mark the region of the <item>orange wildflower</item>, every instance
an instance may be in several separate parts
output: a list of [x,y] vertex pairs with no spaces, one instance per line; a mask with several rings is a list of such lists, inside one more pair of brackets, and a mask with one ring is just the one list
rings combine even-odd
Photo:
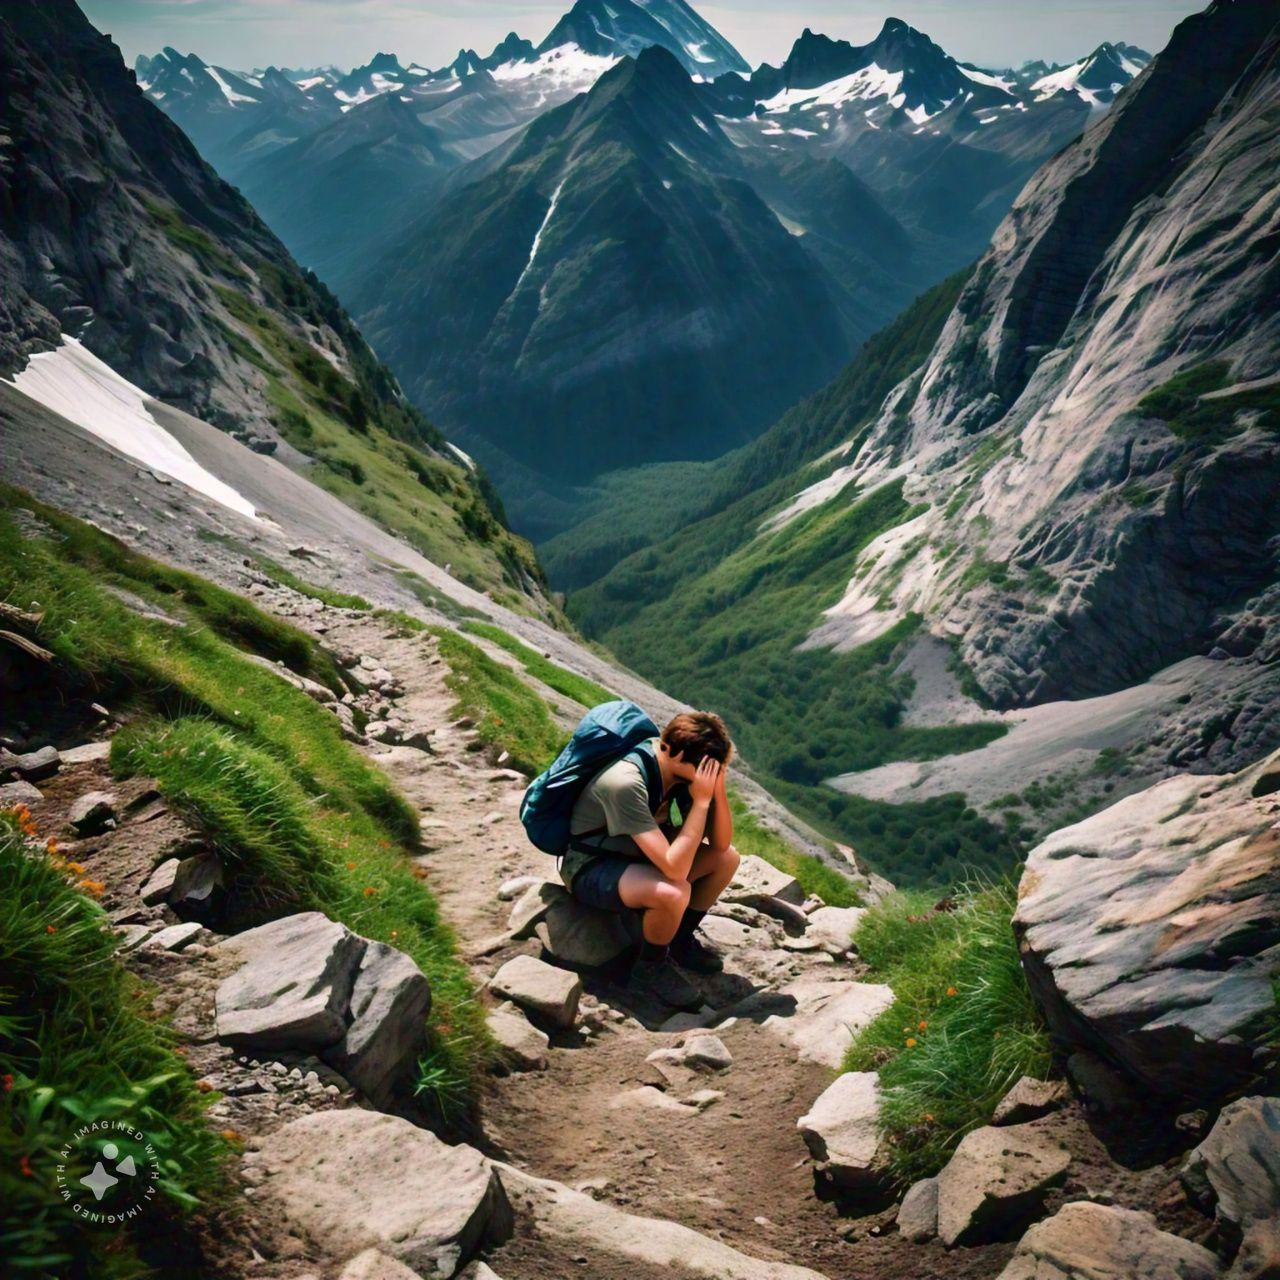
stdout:
[[105,885],[104,883],[88,879],[80,880],[79,886],[82,890],[95,897],[100,897],[105,891]]
[[240,1143],[244,1143],[244,1138],[239,1132],[232,1129],[226,1129],[221,1132],[221,1136],[226,1140],[231,1142]]
[[916,1047],[918,1042],[914,1037],[910,1037],[905,1042],[907,1048],[912,1048]]
[[14,1086],[14,1076],[11,1074],[5,1074],[0,1080],[4,1092],[9,1092],[13,1090]]
[[56,933],[56,927],[50,924],[46,928],[46,932],[51,935]]
[[25,1153],[20,1159],[19,1166],[21,1174],[26,1177],[33,1177],[34,1173],[31,1167],[28,1156]]
[[953,998],[958,995],[957,989],[953,986],[947,987],[946,996]]
[[928,1024],[926,1020],[921,1020],[918,1025],[918,1030],[923,1031],[927,1030]]
[[378,892],[377,888],[368,885],[363,891],[363,895],[367,898],[371,898],[377,896]]
[[347,862],[346,866],[348,870],[353,870],[357,869],[358,864],[355,862]]
[[71,862],[67,864],[67,870],[78,876],[84,876],[88,870],[83,864],[76,862]]

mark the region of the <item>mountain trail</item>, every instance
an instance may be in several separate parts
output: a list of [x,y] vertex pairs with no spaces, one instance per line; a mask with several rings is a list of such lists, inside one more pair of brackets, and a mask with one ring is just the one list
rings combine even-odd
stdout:
[[[796,1123],[834,1078],[834,1066],[798,1058],[784,1025],[801,1010],[783,988],[811,982],[856,984],[860,972],[853,962],[757,941],[784,935],[738,926],[744,945],[731,948],[725,974],[700,980],[706,1021],[734,1059],[725,1071],[663,1073],[646,1060],[654,1051],[680,1045],[686,1033],[659,1030],[669,1012],[635,1004],[617,974],[586,974],[579,1026],[553,1036],[546,1069],[494,1077],[480,1108],[486,1151],[539,1178],[557,1180],[627,1214],[673,1222],[775,1267],[759,1274],[784,1278],[787,1265],[813,1268],[831,1280],[854,1275],[872,1280],[984,1277],[997,1273],[1012,1249],[1004,1244],[949,1255],[938,1246],[911,1246],[891,1231],[892,1212],[847,1219],[817,1198],[812,1164]],[[429,734],[430,750],[372,744],[368,752],[423,814],[424,853],[419,860],[479,984],[486,982],[512,955],[542,953],[538,941],[511,941],[508,925],[512,904],[497,897],[503,882],[523,876],[555,879],[555,862],[528,844],[517,815],[525,779],[488,762],[473,729],[453,715],[454,697],[444,683],[448,671],[430,635],[400,635],[375,618],[324,613],[324,642],[342,654],[369,655],[405,688],[395,707],[402,737]],[[538,1210],[519,1204],[517,1233],[488,1260],[506,1280],[554,1280],[583,1273],[602,1280],[658,1276],[658,1267],[588,1217],[582,1231],[548,1228]],[[716,1275],[678,1262],[660,1265],[664,1277]],[[722,916],[723,936],[732,936],[733,922]],[[595,1235],[613,1244],[594,1247]]]

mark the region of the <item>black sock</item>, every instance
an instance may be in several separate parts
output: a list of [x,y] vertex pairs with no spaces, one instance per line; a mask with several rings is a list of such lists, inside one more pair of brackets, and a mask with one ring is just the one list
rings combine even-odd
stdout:
[[665,944],[658,944],[643,940],[639,959],[644,962],[657,963],[664,963],[669,957],[669,946]]
[[706,916],[707,912],[691,909],[687,909],[677,930],[676,940],[678,944],[687,945],[693,938],[694,934]]

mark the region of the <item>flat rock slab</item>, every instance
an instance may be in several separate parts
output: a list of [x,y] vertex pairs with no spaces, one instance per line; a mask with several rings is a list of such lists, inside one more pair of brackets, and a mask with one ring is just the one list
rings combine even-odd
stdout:
[[1071,1098],[1070,1090],[1066,1083],[1061,1081],[1047,1082],[1025,1075],[1013,1087],[997,1106],[993,1114],[991,1123],[996,1126],[1018,1125],[1040,1118],[1064,1106]]
[[1280,830],[1266,786],[1280,770],[1280,754],[1238,775],[1173,777],[1043,841],[1027,858],[1015,921],[1029,980],[1056,1036],[1069,1046],[1104,1050],[1157,1096],[1204,1106],[1252,1086],[1257,1070],[1246,1032],[1251,1021],[1274,1006],[1272,982],[1280,972],[1274,925],[1280,914]]
[[574,1025],[583,985],[576,975],[532,957],[522,955],[515,957],[502,966],[491,981],[491,989],[499,996],[510,1000],[533,1015],[557,1027],[568,1028]]
[[25,781],[17,781],[0,784],[0,808],[11,808],[22,804],[26,805],[37,804],[44,800],[43,793],[32,784]]
[[348,1261],[338,1276],[338,1280],[419,1280],[418,1274],[393,1257],[377,1249],[368,1249]]
[[141,897],[144,904],[157,905],[166,901],[173,890],[182,860],[175,857],[162,862],[152,873],[142,888]]
[[101,762],[109,759],[111,750],[111,741],[99,741],[85,744],[60,752],[63,765],[76,765]]
[[839,956],[847,953],[854,946],[853,937],[867,910],[862,908],[845,908],[822,906],[809,915],[805,936],[830,954]]
[[358,966],[365,950],[366,941],[317,911],[286,917],[221,942],[217,952],[241,961],[241,967],[218,986],[215,999],[217,1036],[227,1044],[260,1050],[307,1049],[318,1052],[336,1044],[346,1034],[346,1016]]
[[674,1280],[826,1280],[820,1274],[802,1266],[753,1258],[685,1226],[669,1221],[632,1215],[564,1185],[540,1179],[500,1163],[497,1172],[512,1203],[533,1222],[535,1232],[547,1238],[618,1258],[621,1262],[669,1270]]
[[481,1246],[503,1242],[512,1233],[512,1211],[492,1166],[472,1147],[448,1147],[432,1134],[396,1117],[360,1110],[318,1112],[298,1119],[261,1140],[245,1158],[246,1175],[260,1184],[260,1196],[277,1207],[290,1225],[335,1257],[354,1258],[370,1248],[384,1253],[423,1277],[452,1278]]
[[1217,1280],[1222,1275],[1217,1259],[1207,1249],[1158,1229],[1152,1215],[1080,1201],[1067,1205],[1051,1218],[1030,1228],[1020,1243],[1014,1256],[997,1280]]
[[767,1018],[764,1024],[792,1043],[799,1057],[836,1069],[841,1067],[845,1053],[855,1035],[892,1004],[894,999],[892,989],[885,985],[853,982],[804,979],[780,988],[780,996],[795,1000],[794,1011],[788,1015],[775,1015]]
[[178,952],[195,942],[204,931],[204,927],[196,921],[169,926],[154,933],[147,939],[141,943],[141,950]]
[[1250,1228],[1257,1224],[1280,1219],[1280,1097],[1251,1097],[1236,1101],[1223,1110],[1206,1139],[1190,1154],[1182,1170],[1182,1179],[1191,1197],[1205,1212],[1213,1214],[1225,1243],[1234,1251]]
[[35,751],[16,755],[0,748],[0,770],[15,773],[23,780],[30,782],[38,782],[54,776],[59,770],[62,760],[59,752],[53,746],[45,746]]
[[811,1108],[796,1124],[818,1167],[818,1177],[833,1189],[842,1192],[882,1191],[888,1178],[878,1128],[880,1109],[879,1076],[874,1072],[850,1072],[841,1076],[820,1095]]
[[1001,1128],[987,1127],[968,1133],[938,1177],[938,1234],[946,1246],[979,1244],[1014,1237],[1037,1216],[1050,1189],[1064,1181],[1071,1157],[1068,1151],[1030,1126],[1014,1126]]
[[744,855],[733,879],[721,898],[722,902],[756,906],[762,899],[776,899],[797,907],[804,905],[806,895],[798,880],[754,855]]
[[348,1009],[349,1023],[341,1040],[323,1053],[324,1060],[360,1090],[376,1107],[388,1107],[405,1087],[417,1061],[428,1045],[427,1019],[433,1001],[428,980],[411,957],[381,942],[369,941],[357,969]]
[[486,1018],[488,1029],[498,1047],[502,1065],[509,1070],[518,1072],[546,1069],[548,1062],[549,1037],[532,1025],[514,1005],[507,1004],[490,1011]]
[[68,812],[68,825],[79,837],[100,834],[115,822],[119,805],[119,798],[113,793],[96,791],[84,794],[73,802]]

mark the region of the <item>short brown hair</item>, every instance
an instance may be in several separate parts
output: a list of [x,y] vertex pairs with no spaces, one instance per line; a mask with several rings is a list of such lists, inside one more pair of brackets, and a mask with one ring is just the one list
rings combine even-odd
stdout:
[[668,723],[661,736],[661,741],[666,744],[672,755],[681,755],[685,763],[696,766],[709,756],[724,765],[732,759],[734,748],[727,728],[720,716],[710,712],[695,711],[678,715]]

